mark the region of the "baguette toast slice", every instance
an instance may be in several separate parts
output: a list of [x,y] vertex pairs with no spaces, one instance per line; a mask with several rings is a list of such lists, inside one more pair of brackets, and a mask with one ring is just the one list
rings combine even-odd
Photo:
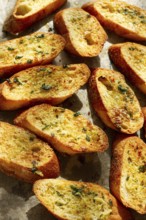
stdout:
[[59,174],[59,165],[58,160],[56,156],[51,147],[46,143],[37,138],[34,134],[28,131],[13,125],[9,124],[5,122],[0,122],[0,170],[8,175],[12,176],[24,181],[31,183],[38,179],[47,178],[56,178]]
[[93,220],[97,219],[104,220],[132,220],[131,213],[130,215],[129,211],[122,207],[122,209],[117,203],[116,199],[104,188],[96,184],[83,182],[71,181],[60,179],[46,179],[42,180],[39,180],[34,183],[33,190],[36,196],[40,201],[48,210],[51,213],[58,219],[67,220]]
[[17,0],[17,1],[12,14],[6,21],[4,25],[4,31],[10,32],[12,34],[18,34],[23,31],[37,21],[38,21],[49,15],[62,6],[66,1],[67,0],[36,0],[38,1],[30,0]]
[[89,93],[91,100],[91,102],[95,110],[103,122],[109,127],[120,132],[128,134],[132,134],[138,131],[143,126],[144,120],[141,108],[138,100],[132,89],[128,85],[125,80],[124,76],[119,72],[112,70],[105,69],[101,68],[96,68],[91,75],[89,82]]
[[139,137],[133,136],[120,135],[114,143],[113,146],[113,150],[111,166],[110,179],[110,187],[111,191],[115,197],[116,197],[127,207],[131,208],[135,210],[141,214],[145,214],[146,212],[146,156],[146,145]]
[[14,73],[27,68],[38,65],[50,63],[64,48],[65,44],[65,40],[60,35],[41,32],[36,32],[32,34],[11,40],[5,41],[0,43],[0,77],[2,76],[6,77],[13,74]]
[[90,15],[90,14],[79,8],[69,8],[58,12],[55,16],[54,21],[55,27],[60,34],[65,38],[66,42],[66,44],[65,49],[71,53],[77,55],[77,56],[88,57],[93,57],[98,55],[102,49],[103,46],[107,38],[107,36],[105,32],[98,21],[97,21],[95,17]]
[[109,54],[111,59],[114,63],[129,80],[140,90],[145,94],[146,94],[146,46],[130,42],[125,42],[127,43],[116,44],[112,45],[109,49]]
[[54,105],[56,105],[62,102],[76,92],[80,87],[86,83],[90,75],[90,71],[88,67],[84,64],[71,64],[73,65],[68,65],[64,67],[51,65],[34,67],[28,69],[15,74],[9,79],[0,85],[0,110],[12,110],[20,108],[25,106],[32,105],[44,102]]
[[140,8],[133,5],[131,5],[123,1],[117,0],[96,0],[98,1],[94,1],[84,4],[82,8],[86,11],[95,16],[101,24],[104,27],[112,31],[121,36],[132,40],[139,41],[145,41],[146,39],[146,10],[144,10]]
[[25,111],[21,114],[14,120],[15,124],[21,126],[30,130],[47,141],[57,150],[71,155],[80,153],[101,152],[105,150],[108,146],[108,140],[106,134],[102,130],[102,129],[94,125],[85,118],[78,112],[73,112],[67,109],[59,107],[54,107],[47,104],[40,104],[42,105],[35,106]]

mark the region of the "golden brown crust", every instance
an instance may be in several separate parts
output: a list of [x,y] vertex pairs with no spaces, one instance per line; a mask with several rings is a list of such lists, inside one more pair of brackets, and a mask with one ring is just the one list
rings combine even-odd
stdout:
[[[132,220],[132,216],[125,208],[120,206],[115,199],[107,190],[100,186],[96,184],[81,182],[71,181],[60,179],[52,180],[48,180],[36,181],[34,185],[33,190],[35,194],[40,201],[53,215],[59,219],[66,220],[79,219],[77,220],[86,219],[98,219],[109,220]],[[84,207],[87,207],[85,212]],[[102,210],[100,207],[102,204]]]
[[39,65],[47,64],[51,62],[64,48],[65,44],[65,40],[60,35],[41,32],[35,32],[35,33],[11,40],[6,41],[0,43],[0,76],[8,77],[8,76],[13,74],[14,73],[27,68]]
[[108,139],[106,135],[102,130],[102,129],[94,125],[77,112],[77,113],[73,112],[69,110],[58,107],[54,107],[46,104],[35,106],[24,112],[14,120],[15,124],[27,128],[46,140],[57,150],[61,152],[64,152],[68,154],[73,154],[93,152],[101,152],[107,149],[108,145]]
[[145,149],[145,144],[139,137],[133,136],[119,135],[119,136],[115,141],[113,145],[112,151],[112,155],[110,175],[110,189],[114,196],[120,200],[123,204],[125,206],[133,209],[142,214],[146,214],[145,196],[145,192],[144,188],[145,182],[145,169],[144,171],[145,163],[145,158],[144,160],[146,153]]
[[4,122],[0,122],[0,128],[1,132],[0,137],[0,142],[1,147],[0,152],[0,170],[10,176],[12,176],[24,181],[31,183],[39,179],[46,178],[56,178],[59,174],[59,165],[58,160],[55,154],[48,144],[38,139],[35,135],[28,131],[13,125]]
[[45,66],[39,66],[28,69],[17,73],[0,85],[0,109],[5,110],[12,110],[20,108],[26,106],[30,106],[35,104],[44,103],[48,103],[54,105],[56,105],[62,102],[69,97],[74,93],[82,86],[86,83],[90,75],[90,71],[88,67],[84,64],[72,64],[64,67],[62,66],[49,65]]
[[126,83],[123,75],[118,72],[101,68],[96,68],[93,72],[89,80],[89,93],[91,100],[92,104],[99,116],[105,124],[111,128],[120,132],[130,134],[134,133],[140,129],[143,125],[143,120],[144,122],[143,116],[140,105],[134,93],[131,89]]
[[105,32],[99,23],[94,16],[91,16],[90,14],[79,8],[68,8],[70,9],[65,9],[61,11],[60,11],[55,15],[54,22],[55,27],[60,34],[65,38],[66,42],[66,44],[65,49],[71,53],[74,54],[78,56],[87,57],[93,57],[98,55],[102,49],[103,46],[107,38],[107,36]]
[[146,51],[146,47],[142,45],[130,42],[126,42],[126,43],[117,44],[113,45],[109,48],[109,55],[111,59],[114,63],[129,80],[138,88],[145,94],[146,94],[146,90],[145,71],[145,63]]
[[146,30],[145,26],[146,10],[144,10],[133,5],[131,5],[123,1],[115,0],[116,1],[110,0],[97,0],[99,1],[95,1],[87,3],[82,6],[83,9],[96,17],[103,26],[104,27],[110,30],[123,37],[134,40],[139,41],[145,41],[146,39]]
[[[52,1],[48,0],[44,0],[37,2],[33,3],[32,1],[33,5],[31,5],[31,1],[28,2],[27,0],[21,2],[18,0],[17,1],[13,13],[4,24],[4,30],[11,33],[12,34],[17,34],[23,31],[37,21],[38,21],[49,15],[59,8],[64,4],[65,4],[66,0],[56,0]],[[38,4],[39,6],[39,7],[37,6]],[[33,9],[36,8],[36,10]]]

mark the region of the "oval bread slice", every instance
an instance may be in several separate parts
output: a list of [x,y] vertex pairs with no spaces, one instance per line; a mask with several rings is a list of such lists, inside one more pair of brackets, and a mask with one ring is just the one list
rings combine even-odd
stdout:
[[0,170],[8,175],[12,176],[24,181],[29,182],[33,182],[38,179],[47,178],[56,178],[59,174],[59,165],[58,160],[55,154],[49,145],[39,139],[32,133],[28,131],[13,125],[9,124],[5,122],[0,122]]
[[132,220],[130,213],[124,208],[121,209],[116,200],[107,190],[100,186],[96,184],[81,182],[71,181],[60,179],[46,179],[42,180],[39,180],[34,183],[33,190],[36,196],[40,201],[48,210],[50,212],[58,219],[67,220],[93,220],[97,219],[104,220]]
[[110,179],[110,187],[111,191],[115,197],[116,197],[127,207],[131,208],[135,210],[141,214],[145,214],[146,212],[146,145],[139,137],[133,136],[128,136],[124,135],[119,137],[118,138],[114,143],[113,146],[113,150],[111,166]]
[[23,31],[37,21],[38,21],[52,13],[57,9],[63,5],[66,1],[67,0],[36,0],[38,1],[30,0],[17,0],[17,1],[12,14],[7,20],[4,25],[4,30],[11,33],[11,34],[15,34],[19,33]]
[[64,48],[65,44],[65,40],[59,35],[40,32],[35,32],[35,33],[11,40],[5,41],[0,43],[0,76],[2,76],[7,77],[7,76],[19,71],[33,66],[50,63]]
[[133,91],[127,84],[125,81],[124,76],[120,73],[116,71],[100,68],[96,68],[93,72],[89,81],[89,92],[92,104],[95,110],[104,123],[109,127],[120,132],[130,134],[134,133],[139,130],[143,126],[144,120],[141,108],[139,102],[136,97]]
[[59,12],[55,15],[54,22],[56,28],[59,33],[65,38],[66,42],[66,44],[65,49],[71,53],[72,53],[79,56],[86,57],[93,57],[98,55],[102,49],[103,46],[107,38],[107,36],[105,32],[99,23],[94,16],[91,16],[90,14],[79,8],[68,8],[70,9],[65,9]]
[[14,75],[9,79],[0,85],[0,109],[5,110],[12,110],[20,108],[25,106],[32,105],[39,103],[46,102],[53,105],[56,105],[62,102],[69,97],[75,92],[83,85],[86,83],[90,75],[90,71],[88,67],[84,64],[74,64],[61,67],[63,66],[56,66],[52,65],[33,67],[20,72]]
[[103,26],[104,27],[110,30],[123,37],[134,40],[139,41],[145,41],[146,39],[146,10],[144,10],[140,8],[133,5],[131,5],[123,1],[117,0],[98,0],[93,2],[91,2],[84,4],[82,8],[86,11],[94,15]]
[[125,42],[127,43],[116,44],[112,45],[109,49],[109,54],[111,59],[114,63],[131,82],[145,94],[146,94],[146,46],[130,42]]
[[41,105],[35,106],[27,110],[18,116],[15,120],[15,124],[26,128],[37,134],[39,136],[43,138],[50,143],[57,150],[69,154],[85,153],[92,152],[100,152],[105,150],[108,146],[108,140],[106,134],[102,130],[102,129],[94,125],[85,118],[78,112],[73,112],[67,109],[59,107],[54,107],[47,104],[43,104]]

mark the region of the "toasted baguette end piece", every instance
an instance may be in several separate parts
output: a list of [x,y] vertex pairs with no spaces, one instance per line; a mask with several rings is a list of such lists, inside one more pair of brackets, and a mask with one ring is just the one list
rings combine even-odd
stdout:
[[108,145],[108,139],[106,135],[102,129],[94,125],[81,115],[77,111],[77,113],[70,111],[70,110],[58,107],[54,107],[47,104],[43,104],[41,105],[35,106],[25,111],[17,117],[13,122],[18,125],[26,128],[32,131],[50,143],[57,150],[69,154],[89,153],[92,152],[101,152],[107,149]]
[[32,133],[22,128],[9,124],[5,122],[0,122],[0,170],[8,175],[12,176],[24,181],[31,183],[38,179],[47,178],[54,178],[59,176],[60,171],[58,160],[54,152],[48,144],[44,142],[39,139]]
[[91,100],[91,102],[95,110],[104,123],[109,127],[120,132],[130,134],[134,133],[139,130],[143,126],[144,120],[141,108],[139,102],[131,88],[128,86],[123,75],[119,72],[112,70],[105,69],[101,68],[97,68],[93,70],[93,71],[89,80],[89,93]]
[[17,0],[17,1],[12,14],[6,21],[4,25],[3,30],[8,32],[12,34],[18,34],[25,30],[25,29],[29,27],[33,24],[40,20],[49,15],[62,6],[68,0],[40,0],[35,2],[33,1],[24,0],[23,3],[21,0]]
[[125,42],[127,43],[116,44],[112,45],[109,49],[109,55],[111,59],[114,63],[121,71],[133,84],[134,85],[145,94],[146,94],[146,79],[145,81],[146,67],[145,63],[146,57],[146,46],[141,45],[136,43],[130,42]]
[[22,71],[15,74],[6,81],[0,85],[0,110],[13,110],[27,106],[31,106],[32,105],[46,102],[52,105],[56,105],[62,102],[71,96],[82,86],[86,83],[90,75],[90,71],[86,64],[72,64],[64,67],[60,66],[50,65],[33,67]]
[[146,212],[146,199],[145,186],[146,182],[145,176],[146,168],[146,164],[145,160],[146,156],[146,145],[139,137],[133,136],[119,135],[119,136],[115,141],[113,145],[113,151],[111,164],[110,179],[110,187],[111,191],[115,197],[119,199],[123,204],[125,206],[131,208],[135,210],[141,214],[145,214]]
[[65,9],[61,11],[60,11],[55,15],[54,22],[55,27],[60,34],[65,38],[66,42],[66,44],[65,49],[69,52],[78,56],[87,57],[92,57],[96,56],[100,53],[107,38],[107,36],[104,30],[101,26],[100,24],[95,17],[90,15],[90,14],[79,8],[68,8],[70,9]]
[[[48,180],[39,180],[34,183],[33,190],[36,196],[40,201],[48,210],[52,214],[59,219],[77,220],[88,219],[101,219],[101,215],[103,220],[132,220],[130,213],[124,208],[121,209],[118,205],[116,199],[105,189],[97,184],[81,182],[71,181],[61,179],[57,179],[53,180],[53,179]],[[84,210],[86,206],[86,211]],[[102,205],[102,210],[101,208]]]

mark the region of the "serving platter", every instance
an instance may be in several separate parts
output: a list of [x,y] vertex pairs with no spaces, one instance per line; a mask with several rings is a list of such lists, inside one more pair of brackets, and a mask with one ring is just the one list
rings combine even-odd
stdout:
[[[115,132],[108,128],[101,122],[90,104],[87,90],[87,86],[83,86],[79,91],[61,105],[62,106],[70,109],[76,112],[78,111],[95,124],[99,126],[107,133],[110,142],[110,146],[108,150],[102,153],[98,153],[74,156],[68,156],[57,153],[60,162],[61,170],[60,178],[64,178],[70,180],[85,181],[97,183],[103,186],[107,189],[109,189],[109,176],[111,152],[111,146],[116,134]],[[39,203],[32,191],[32,185],[19,181],[0,172],[0,220],[48,220],[56,220],[53,216],[49,214],[47,210]],[[101,53],[97,57],[91,58],[79,58],[63,51],[53,62],[55,65],[63,65],[73,63],[86,63],[90,67],[100,67],[109,69],[113,69],[115,68],[109,60],[108,51],[109,46],[116,43],[124,42],[127,40],[112,33],[107,30],[108,38]],[[13,36],[5,33],[2,31],[5,20],[10,14],[15,4],[16,0],[0,0],[0,41],[12,39],[18,36]],[[23,35],[29,34],[36,31],[40,31],[49,32],[47,31],[55,32],[53,25],[53,16],[49,16],[36,24],[23,33]],[[15,116],[19,114],[20,111],[16,111],[6,112],[7,111],[0,112],[0,120],[12,123]],[[80,7],[89,0],[68,0],[66,4],[61,8],[76,7]],[[129,3],[136,5],[142,8],[146,9],[146,0],[124,0]],[[135,88],[129,84],[134,90],[142,106],[146,106],[146,101],[144,96]],[[141,215],[133,211],[132,212],[136,220],[146,220],[146,215]],[[143,130],[137,133],[142,136]]]

